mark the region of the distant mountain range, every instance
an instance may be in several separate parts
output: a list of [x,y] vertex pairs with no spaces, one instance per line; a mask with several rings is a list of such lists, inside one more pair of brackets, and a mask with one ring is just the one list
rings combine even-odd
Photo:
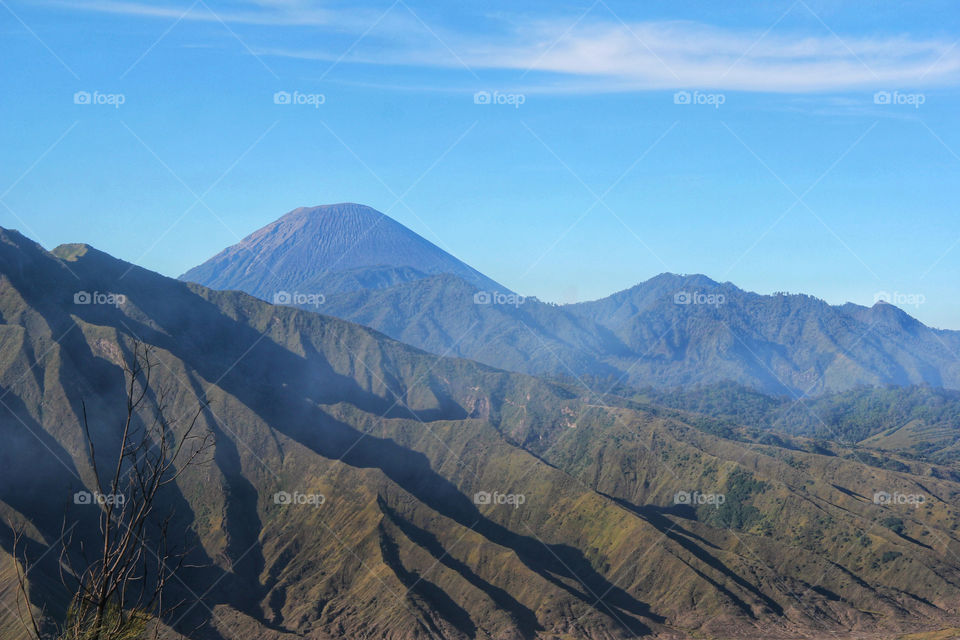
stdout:
[[348,204],[295,210],[183,275],[182,279],[214,288],[240,290],[272,302],[289,303],[366,325],[404,342],[438,354],[458,355],[507,370],[572,379],[590,380],[602,387],[616,383],[663,388],[730,381],[770,393],[817,394],[865,386],[925,384],[960,390],[960,332],[931,329],[890,304],[879,303],[870,308],[852,304],[833,306],[808,295],[759,295],[698,275],[664,274],[598,301],[559,306],[517,296],[380,213],[359,205]]
[[[64,517],[75,524],[68,554],[96,536],[96,506],[70,504],[72,493],[94,485],[79,415],[89,415],[98,451],[109,451],[123,425],[125,402],[122,361],[136,339],[155,348],[154,386],[168,391],[139,416],[152,421],[156,402],[179,416],[206,400],[200,426],[217,437],[211,464],[190,468],[163,492],[157,514],[177,513],[171,528],[196,550],[183,584],[204,599],[178,626],[193,640],[271,640],[365,638],[464,640],[619,639],[898,637],[905,632],[956,627],[960,611],[960,483],[955,467],[783,433],[768,442],[722,401],[607,396],[458,358],[438,357],[343,320],[162,277],[83,245],[66,245],[49,252],[16,232],[0,232],[0,578],[10,582],[12,535],[8,522],[26,522],[27,552],[38,563],[29,578],[30,599],[53,616],[64,611],[57,558]],[[717,328],[723,320],[770,324],[763,310],[783,304],[770,335],[802,335],[811,318],[793,308],[833,309],[801,297],[731,300],[722,306],[662,305],[675,282],[703,294],[736,291],[667,275],[636,291],[552,315],[550,305],[472,305],[461,309],[468,327],[480,308],[523,323],[515,334],[573,331],[585,341],[569,348],[633,349],[660,325],[635,319],[646,301],[712,344],[726,334],[730,353],[738,340]],[[14,588],[1,589],[0,637],[16,637]],[[468,286],[456,276],[440,275],[414,280],[449,301],[448,288]],[[279,492],[324,495],[323,505],[287,504],[270,498]],[[779,401],[757,399],[757,416],[772,416]],[[676,333],[661,348],[691,355]],[[708,417],[683,409],[697,402],[716,407]],[[924,497],[920,507],[892,499],[903,495]],[[707,349],[699,363],[719,362],[719,354]],[[611,328],[592,336],[601,315]],[[522,358],[520,340],[510,357]]]

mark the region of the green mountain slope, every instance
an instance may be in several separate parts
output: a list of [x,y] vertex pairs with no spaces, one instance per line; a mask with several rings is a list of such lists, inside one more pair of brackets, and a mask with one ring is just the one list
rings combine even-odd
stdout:
[[669,390],[648,389],[636,395],[637,400],[713,417],[718,421],[714,428],[749,427],[752,431],[795,435],[850,444],[918,459],[950,464],[960,460],[960,392],[930,387],[863,387],[833,394],[804,398],[770,396],[730,383]]
[[[757,638],[825,637],[850,630],[886,634],[956,626],[960,603],[959,485],[935,465],[910,463],[905,471],[882,469],[837,455],[823,455],[707,434],[663,411],[455,358],[438,358],[364,327],[302,310],[273,306],[238,292],[220,292],[161,277],[78,244],[47,252],[15,232],[1,232],[0,245],[0,563],[11,550],[10,522],[27,522],[30,557],[43,559],[31,575],[31,596],[55,616],[63,602],[53,555],[65,513],[79,540],[93,535],[96,514],[70,498],[93,479],[78,419],[84,402],[100,450],[114,442],[124,401],[120,363],[135,338],[156,348],[156,386],[167,389],[166,410],[185,415],[205,398],[202,427],[217,436],[212,464],[188,469],[162,498],[177,513],[176,530],[198,549],[180,590],[203,597],[184,619],[166,621],[197,639],[322,638]],[[874,491],[921,493],[928,497],[920,509],[872,502]],[[674,504],[681,493],[726,495],[723,504]],[[324,497],[321,501],[274,501],[277,494]],[[11,624],[9,609],[0,606],[0,630]]]

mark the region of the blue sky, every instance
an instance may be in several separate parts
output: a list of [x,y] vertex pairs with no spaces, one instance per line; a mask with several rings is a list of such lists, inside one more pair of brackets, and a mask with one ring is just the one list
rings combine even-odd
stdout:
[[48,247],[77,240],[173,277],[295,207],[348,200],[378,208],[515,291],[562,303],[601,297],[665,271],[702,274],[758,292],[785,290],[870,305],[880,291],[912,297],[904,309],[933,326],[960,329],[960,179],[960,13],[949,1],[635,2],[424,3],[412,0],[348,3],[266,0],[254,1],[0,0],[0,145],[0,225],[21,230]]

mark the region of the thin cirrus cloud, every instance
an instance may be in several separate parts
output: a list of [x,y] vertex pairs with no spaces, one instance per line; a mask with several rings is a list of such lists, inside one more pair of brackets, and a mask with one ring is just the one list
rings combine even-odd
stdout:
[[[678,87],[693,88],[699,87],[754,91],[804,92],[890,85],[902,87],[957,81],[960,68],[960,50],[951,56],[951,43],[913,40],[901,37],[886,39],[844,38],[831,34],[813,36],[806,34],[784,35],[742,33],[689,23],[645,23],[633,25],[593,25],[572,33],[542,55],[530,49],[525,53],[534,59],[532,68],[543,71],[607,78],[613,88],[638,89]],[[509,60],[511,56],[501,57],[491,51],[492,60]]]
[[[734,31],[688,22],[648,22],[629,25],[617,22],[577,26],[570,30],[569,25],[542,25],[515,33],[493,45],[469,35],[444,34],[438,37],[428,33],[414,46],[376,39],[379,34],[369,36],[369,47],[357,46],[341,62],[457,68],[517,70],[531,90],[560,91],[636,91],[679,88],[697,88],[798,93],[867,88],[903,88],[957,84],[960,79],[960,48],[947,41],[906,38],[850,38],[833,35],[813,36],[807,34],[777,35]],[[319,60],[340,59],[340,54],[330,51],[266,47],[259,54]]]
[[253,25],[267,27],[329,27],[361,29],[377,18],[374,10],[353,10],[349,11],[318,8],[297,0],[259,0],[251,2],[241,2],[237,8],[226,10],[209,4],[204,0],[185,0],[176,5],[120,0],[49,0],[46,5],[88,12],[147,18],[164,19],[189,22],[217,22]]
[[[205,1],[179,7],[113,0],[58,0],[58,4],[89,11],[189,21],[221,21],[264,27],[264,33],[255,35],[257,55],[358,64],[440,68],[513,71],[528,91],[588,91],[603,92],[690,88],[799,93],[876,88],[889,89],[956,85],[960,80],[960,49],[956,42],[901,36],[852,36],[833,33],[825,26],[809,31],[772,32],[728,29],[687,21],[668,21],[625,23],[618,20],[596,21],[544,21],[513,29],[493,29],[483,33],[454,30],[424,23],[407,3],[395,3],[386,12],[357,8],[324,8],[298,0],[256,0],[239,5],[245,9],[214,12]],[[297,27],[357,34],[361,38],[347,51],[290,46],[286,37],[283,45],[272,45],[270,28]]]

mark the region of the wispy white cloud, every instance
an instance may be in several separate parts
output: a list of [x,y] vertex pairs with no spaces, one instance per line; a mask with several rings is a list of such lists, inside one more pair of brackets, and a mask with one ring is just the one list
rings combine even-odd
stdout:
[[612,89],[633,90],[671,88],[715,88],[736,90],[802,92],[877,86],[910,86],[960,81],[960,50],[951,49],[951,42],[912,39],[907,37],[873,38],[800,34],[780,35],[739,32],[687,22],[650,22],[630,25],[596,23],[575,28],[546,51],[543,44],[549,38],[550,28],[518,34],[517,45],[481,48],[464,56],[468,63],[484,67],[524,69],[601,79]]
[[[538,83],[543,90],[600,91],[631,91],[678,88],[693,88],[803,93],[816,91],[953,84],[960,82],[960,49],[945,41],[904,38],[839,38],[833,35],[813,36],[802,34],[774,36],[732,31],[691,23],[594,24],[576,28],[563,36],[560,27],[539,26],[520,31],[496,43],[484,42],[472,36],[446,36],[457,49],[458,57],[471,68],[521,71],[527,83]],[[443,67],[458,67],[461,61],[426,39],[418,47],[381,42],[369,47],[359,47],[342,62]],[[260,54],[325,61],[334,57],[331,51],[267,47]]]
[[[528,90],[561,91],[632,91],[685,88],[806,93],[820,91],[960,84],[960,46],[942,39],[896,36],[835,35],[825,27],[800,32],[778,29],[771,32],[728,29],[686,21],[635,22],[584,20],[571,28],[571,21],[545,21],[507,30],[484,32],[455,30],[421,23],[406,3],[397,6],[388,20],[383,20],[382,10],[322,7],[304,0],[247,0],[229,11],[212,12],[201,2],[184,20],[221,20],[265,27],[306,27],[335,30],[343,34],[367,34],[345,57],[342,51],[306,46],[290,46],[290,40],[266,31],[258,41],[277,43],[253,48],[258,55],[373,65],[403,65],[432,68],[462,68],[516,71]],[[187,6],[156,5],[125,0],[55,0],[60,4],[86,10],[135,16],[178,19]],[[378,20],[376,29],[366,32]]]
[[136,17],[205,22],[222,22],[270,27],[359,27],[367,17],[374,15],[374,11],[360,10],[345,11],[317,8],[315,3],[308,3],[301,0],[250,0],[238,3],[231,9],[222,9],[214,3],[201,2],[194,4],[193,0],[184,0],[177,4],[163,4],[125,0],[49,0],[46,4],[82,11],[131,16]]

